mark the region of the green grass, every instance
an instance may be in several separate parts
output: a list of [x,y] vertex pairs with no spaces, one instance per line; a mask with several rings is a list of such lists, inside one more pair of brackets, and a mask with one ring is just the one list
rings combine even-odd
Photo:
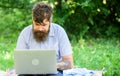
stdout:
[[73,52],[74,57],[74,61],[76,66],[83,68],[98,70],[103,70],[101,69],[105,68],[107,72],[106,71],[105,76],[120,76],[120,40],[114,38],[112,39],[92,39],[84,40],[80,40],[77,44],[73,42],[72,44],[74,53]]
[[[78,41],[78,42],[74,40],[72,42],[71,40],[73,51],[74,61],[74,65],[81,68],[85,68],[95,70],[100,70],[104,68],[105,68],[107,72],[106,71],[105,76],[120,76],[120,40],[117,38],[105,39],[99,38],[97,39],[93,38],[91,39],[85,39],[85,40],[83,39]],[[12,39],[10,38],[4,37],[0,37],[0,69],[5,70],[8,68],[14,68],[13,57],[13,51],[16,45],[17,37],[13,37]]]
[[8,38],[11,36],[7,37],[9,36],[1,36],[0,39],[0,70],[6,70],[8,68],[13,68],[14,66],[13,59],[14,55],[13,54],[13,50],[15,49],[17,38],[16,37],[12,35],[12,38]]

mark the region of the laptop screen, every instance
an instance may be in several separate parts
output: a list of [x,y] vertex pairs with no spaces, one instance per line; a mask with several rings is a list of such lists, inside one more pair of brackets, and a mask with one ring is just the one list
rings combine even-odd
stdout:
[[20,50],[15,50],[14,53],[14,57],[15,69],[17,74],[55,74],[57,73],[56,62],[56,51],[54,50],[22,50],[18,49]]

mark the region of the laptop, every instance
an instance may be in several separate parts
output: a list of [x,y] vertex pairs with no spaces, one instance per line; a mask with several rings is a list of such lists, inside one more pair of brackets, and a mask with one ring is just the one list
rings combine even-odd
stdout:
[[57,73],[56,60],[56,51],[54,50],[30,50],[26,49],[28,50],[15,50],[14,53],[14,58],[15,70],[17,74],[55,74]]

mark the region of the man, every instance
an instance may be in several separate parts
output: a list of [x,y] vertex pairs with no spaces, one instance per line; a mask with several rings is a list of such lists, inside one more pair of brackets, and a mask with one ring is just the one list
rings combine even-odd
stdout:
[[[52,23],[52,10],[51,6],[50,6],[47,4],[40,2],[36,3],[33,7],[32,12],[32,18],[33,24],[24,28],[20,34],[20,35],[18,39],[16,49],[54,49],[56,50],[57,62],[57,67],[59,70],[63,70],[72,68],[73,66],[73,61],[71,45],[67,35],[64,29],[60,26],[58,24]],[[57,75],[59,74],[55,75],[53,76],[59,76]]]

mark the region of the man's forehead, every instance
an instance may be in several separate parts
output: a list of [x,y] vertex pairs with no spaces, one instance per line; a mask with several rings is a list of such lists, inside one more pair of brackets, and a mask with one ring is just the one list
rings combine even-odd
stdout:
[[39,24],[48,24],[50,21],[48,19],[44,19],[43,22],[37,22],[33,20],[34,23]]

